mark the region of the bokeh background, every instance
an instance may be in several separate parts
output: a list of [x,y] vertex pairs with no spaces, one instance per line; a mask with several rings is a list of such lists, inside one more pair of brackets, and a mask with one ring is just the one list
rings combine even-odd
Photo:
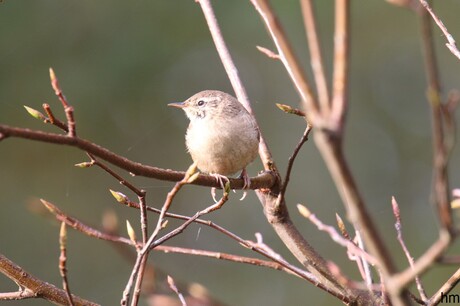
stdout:
[[[0,1],[0,123],[49,131],[57,131],[28,116],[22,105],[39,109],[44,102],[51,104],[56,114],[63,118],[61,108],[49,84],[48,67],[54,67],[66,96],[75,109],[78,134],[133,160],[160,167],[183,170],[192,162],[184,146],[184,133],[188,123],[183,113],[165,106],[168,102],[181,101],[202,89],[218,89],[233,92],[216,53],[199,6],[193,0],[147,1],[18,1]],[[421,55],[418,17],[410,11],[392,6],[381,0],[360,0],[352,4],[352,31],[350,105],[345,145],[347,157],[373,217],[402,269],[407,265],[395,237],[390,200],[394,194],[401,206],[405,239],[414,257],[418,257],[437,237],[437,221],[429,202],[432,151],[428,103],[425,98],[425,78]],[[98,169],[80,169],[72,166],[87,159],[84,153],[73,148],[8,138],[0,143],[0,252],[40,278],[59,285],[58,256],[58,223],[38,211],[38,197],[49,200],[71,215],[99,228],[104,214],[111,210],[117,217],[124,233],[125,218],[138,227],[138,212],[116,204],[107,189],[120,190],[135,198],[112,178]],[[304,121],[276,110],[275,103],[296,105],[299,99],[282,65],[259,53],[254,46],[273,47],[260,19],[249,1],[213,1],[222,30],[246,86],[263,133],[282,172],[304,128]],[[201,283],[218,299],[230,305],[341,305],[338,301],[309,284],[278,271],[197,257],[153,252],[150,260],[178,281]],[[344,208],[312,140],[304,146],[297,161],[287,196],[292,218],[315,248],[342,267],[345,273],[357,277],[356,270],[346,257],[345,251],[299,216],[294,205],[303,202],[326,223],[333,224],[336,212],[345,217]],[[134,262],[125,259],[108,243],[87,237],[71,230],[68,239],[68,266],[71,290],[76,294],[104,305],[117,305]],[[264,218],[261,207],[253,193],[240,203],[238,191],[222,210],[208,217],[244,238],[254,239],[254,233],[261,232],[265,242],[293,263],[297,263],[280,242]],[[251,252],[213,230],[195,225],[168,244],[253,256]],[[308,51],[298,1],[272,1],[302,62],[308,67]],[[460,87],[460,63],[444,46],[445,37],[436,28],[434,32],[445,98],[450,89]],[[212,202],[208,188],[186,187],[175,200],[172,211],[190,215]],[[331,70],[333,19],[333,1],[315,1],[327,68]],[[435,9],[454,37],[460,40],[460,3],[455,0],[436,1]],[[172,183],[140,178],[130,179],[148,192],[148,205],[160,207]],[[443,267],[427,274],[423,279],[430,295],[449,277],[455,267]],[[460,187],[460,162],[458,145],[452,155],[450,174],[452,187]],[[0,292],[15,291],[17,286],[0,274]],[[48,305],[43,300],[9,302],[13,305]],[[261,169],[260,160],[248,169],[252,176]],[[459,250],[458,243],[451,251]]]

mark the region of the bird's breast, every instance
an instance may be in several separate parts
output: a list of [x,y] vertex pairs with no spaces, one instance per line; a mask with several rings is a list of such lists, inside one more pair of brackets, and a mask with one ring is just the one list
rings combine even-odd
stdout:
[[207,119],[193,120],[190,124],[186,136],[186,144],[189,152],[201,171],[209,173],[216,173],[224,175],[228,175],[233,174],[241,170],[254,160],[257,155],[258,149],[258,132],[256,128],[254,120],[249,115],[233,120],[205,120]]

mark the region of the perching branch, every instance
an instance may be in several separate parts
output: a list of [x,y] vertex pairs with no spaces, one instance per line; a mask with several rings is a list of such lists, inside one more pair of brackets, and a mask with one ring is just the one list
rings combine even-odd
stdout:
[[[105,148],[82,138],[33,130],[25,128],[12,127],[4,124],[0,124],[0,140],[4,140],[8,138],[20,138],[75,147],[92,154],[114,165],[134,174],[134,175],[148,177],[166,181],[179,181],[184,178],[185,173],[181,171],[175,171],[146,165],[132,161],[120,155],[116,154]],[[274,176],[269,172],[265,172],[251,179],[251,189],[270,188],[275,182]],[[200,174],[193,184],[202,186],[220,188],[222,188],[213,176]],[[242,179],[229,178],[231,189],[242,189],[244,184]]]

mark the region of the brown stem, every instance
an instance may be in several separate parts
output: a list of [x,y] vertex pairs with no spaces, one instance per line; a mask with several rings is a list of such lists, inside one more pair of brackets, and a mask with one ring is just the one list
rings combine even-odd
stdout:
[[427,0],[419,0],[422,5],[431,16],[443,33],[446,38],[448,42],[447,41],[446,45],[451,52],[459,59],[460,59],[460,50],[457,48],[455,40],[444,25],[442,21],[438,18],[431,8]]
[[348,97],[347,93],[348,89],[348,82],[349,50],[350,46],[349,29],[350,0],[336,0],[335,17],[334,50],[334,61],[332,97],[332,112],[330,122],[337,129],[339,133],[343,133],[343,127],[347,110],[348,101]]
[[442,298],[448,294],[460,281],[460,269],[458,269],[449,279],[440,289],[431,297],[427,304],[428,305],[438,305],[439,303],[443,303]]
[[293,153],[291,157],[289,158],[285,178],[282,187],[278,196],[281,202],[283,200],[290,178],[290,176],[293,166],[295,160],[299,152],[303,145],[308,139],[310,133],[312,129],[312,125],[308,123],[307,122],[307,126],[299,142],[295,148]]
[[311,0],[300,0],[303,17],[310,53],[311,64],[318,94],[318,98],[321,112],[324,114],[328,113],[330,109],[329,93],[327,81],[321,49],[314,10],[313,4]]
[[[92,154],[110,163],[134,174],[140,176],[148,177],[168,181],[179,181],[183,179],[185,172],[163,169],[146,165],[132,161],[122,156],[115,154],[107,149],[82,138],[31,130],[30,129],[14,127],[0,124],[0,140],[10,137],[22,138],[44,142],[70,146],[75,147]],[[251,179],[251,189],[265,188],[269,188],[274,185],[276,179],[272,173],[268,172],[264,172],[258,176]],[[192,184],[210,187],[221,188],[221,185],[216,181],[215,177],[207,175],[200,175]],[[244,185],[244,180],[229,178],[231,189],[242,189]]]
[[[41,298],[56,304],[67,305],[68,301],[67,295],[65,291],[56,287],[53,285],[39,279],[29,273],[1,254],[0,255],[0,272],[12,280],[20,286],[26,288],[34,293],[34,297]],[[85,300],[77,296],[73,295],[72,296],[75,306],[95,306],[99,304]]]
[[427,93],[428,100],[431,108],[432,135],[433,143],[433,197],[439,216],[442,226],[451,231],[453,230],[450,202],[448,175],[447,166],[448,168],[448,159],[444,136],[442,110],[441,89],[432,33],[431,20],[429,15],[424,9],[421,13],[421,26],[423,45],[424,60],[428,86]]
[[388,281],[387,285],[396,290],[400,290],[405,287],[414,280],[417,275],[420,276],[438,259],[447,248],[450,244],[452,240],[452,236],[449,232],[445,230],[441,230],[437,241],[431,245],[429,249],[425,252],[423,254],[419,259],[415,261],[413,266],[407,268],[403,271],[392,276]]
[[[347,209],[347,214],[352,224],[354,224],[361,233],[366,246],[370,254],[378,260],[378,265],[385,281],[388,282],[391,275],[397,271],[394,263],[386,247],[382,238],[379,234],[375,225],[372,221],[346,161],[340,144],[337,140],[332,140],[331,136],[328,132],[324,131],[317,131],[314,135],[316,143],[336,185],[343,202]],[[396,305],[407,305],[409,302],[406,295],[402,297],[405,301],[400,298],[401,291],[397,290],[389,292],[392,297],[392,302]]]
[[74,306],[75,305],[73,300],[68,281],[66,264],[67,262],[67,250],[66,246],[67,238],[66,224],[65,222],[61,222],[61,227],[59,237],[60,251],[59,264],[59,268],[62,280],[63,286],[63,288],[66,292],[68,300],[68,302],[70,306]]
[[[326,263],[307,242],[299,232],[290,219],[287,209],[285,201],[277,201],[277,197],[281,186],[281,180],[270,152],[262,136],[261,138],[259,151],[265,170],[273,170],[278,178],[277,182],[269,189],[257,192],[260,201],[263,206],[266,217],[284,243],[300,262],[306,266],[317,277],[319,281],[322,281],[335,291],[337,295],[344,296],[344,291],[327,269]],[[246,100],[246,93],[224,40],[211,5],[209,0],[198,0],[201,6],[217,49],[225,68],[239,99]],[[285,40],[279,44],[288,47],[284,49],[278,49],[282,62],[291,57],[296,61],[293,52]],[[308,92],[308,94],[302,97],[316,109],[317,107],[314,103],[313,95],[308,86],[300,88],[299,92]],[[303,81],[301,86],[307,85],[306,78],[300,66],[296,66],[292,73]],[[268,6],[267,1],[252,1],[256,8],[260,5],[264,6]],[[273,14],[267,18],[278,26]]]
[[286,37],[287,37],[285,33],[267,0],[250,0],[263,19],[277,48],[280,58],[291,78],[304,104],[304,107],[307,112],[310,119],[316,117],[318,110],[318,106],[314,94],[303,70],[293,51],[293,49]]

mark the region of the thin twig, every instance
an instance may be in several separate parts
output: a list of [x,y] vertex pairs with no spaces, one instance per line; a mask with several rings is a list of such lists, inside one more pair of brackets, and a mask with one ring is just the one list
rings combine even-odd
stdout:
[[356,256],[364,258],[368,262],[372,265],[377,265],[378,263],[374,257],[363,250],[349,240],[344,238],[338,233],[334,227],[325,224],[320,220],[316,216],[316,215],[311,213],[306,207],[300,204],[297,204],[297,207],[302,216],[306,218],[314,224],[320,231],[324,231],[330,236],[333,241],[346,248],[350,252]]
[[67,125],[55,117],[54,113],[53,113],[49,104],[45,103],[43,103],[42,106],[48,116],[47,120],[50,124],[54,125],[63,130],[68,133],[68,129]]
[[332,84],[332,112],[330,122],[335,128],[340,130],[339,133],[343,133],[343,126],[345,122],[345,118],[348,107],[348,76],[350,40],[349,34],[350,12],[350,0],[336,0],[335,15],[334,49],[333,81]]
[[443,255],[445,256],[441,256],[437,261],[439,263],[443,264],[447,264],[460,265],[460,256],[458,255]]
[[[178,253],[211,257],[237,262],[252,264],[262,266],[270,267],[277,270],[284,270],[303,278],[306,274],[301,270],[287,263],[280,264],[267,253],[251,244],[246,240],[210,221],[197,218],[193,222],[209,226],[230,237],[241,245],[258,253],[276,262],[261,261],[255,258],[243,257],[236,255],[227,254],[219,252],[214,252],[168,246],[158,245],[155,248],[156,251],[161,251],[167,253],[173,252]],[[93,228],[69,216],[47,201],[47,205],[53,208],[51,211],[59,221],[66,220],[66,224],[88,236],[112,242],[125,244],[130,246],[141,247],[140,243],[135,246],[135,242],[131,239],[103,232]],[[184,220],[188,220],[192,217],[169,213],[166,213],[165,216]],[[162,211],[147,205],[148,210],[158,213]],[[139,209],[139,204],[133,202],[129,202],[131,207]]]
[[228,200],[229,195],[228,190],[225,190],[223,195],[221,199],[216,203],[198,212],[181,225],[163,236],[152,242],[148,244],[148,250],[152,250],[158,245],[160,245],[181,233],[195,220],[201,216],[212,212],[221,208]]
[[[164,220],[165,214],[170,207],[174,198],[179,190],[185,185],[192,182],[198,176],[195,175],[196,169],[196,162],[190,166],[182,180],[176,183],[172,190],[168,194],[164,203],[155,228],[153,232],[150,236],[147,241],[143,243],[142,249],[138,251],[136,261],[122,296],[121,305],[127,305],[129,300],[129,293],[131,292],[131,288],[134,282],[134,278],[137,278],[134,289],[133,299],[133,303],[136,303],[139,296],[141,286],[145,267],[148,254],[152,248],[156,238],[162,227]],[[146,209],[141,207],[141,210]]]
[[419,259],[415,261],[413,267],[409,267],[405,269],[405,270],[394,275],[389,278],[386,283],[387,287],[391,286],[393,290],[400,290],[405,287],[411,282],[412,282],[417,275],[420,276],[441,256],[450,244],[452,240],[452,235],[447,231],[441,229],[438,238],[423,254]]
[[[356,261],[361,274],[362,274],[363,279],[368,289],[370,289],[372,285],[373,281],[372,279],[372,275],[369,262],[362,256],[358,256],[360,257],[356,257]],[[356,244],[359,248],[364,250],[364,243],[361,235],[359,230],[355,230],[356,240]],[[352,242],[354,241],[349,240]]]
[[147,256],[143,254],[140,253],[142,252],[137,252],[136,262],[135,263],[133,267],[129,278],[124,290],[122,294],[122,298],[120,302],[120,305],[124,306],[128,305],[130,296],[131,289],[133,285],[134,281],[140,270],[143,262],[145,262]]
[[280,202],[284,198],[288,183],[289,183],[290,177],[294,162],[299,152],[303,145],[308,139],[308,137],[312,129],[312,125],[311,124],[307,122],[307,126],[299,142],[295,148],[290,158],[289,157],[286,173],[285,178],[284,178],[282,187],[278,196]]
[[[264,249],[258,247],[255,243],[241,238],[236,235],[209,221],[203,220],[197,218],[191,221],[211,226],[224,233],[228,236],[235,240],[241,245],[260,254],[265,257],[273,261],[275,263],[266,262],[249,258],[217,252],[202,251],[193,249],[188,249],[159,245],[155,245],[155,250],[168,253],[174,252],[192,255],[205,256],[221,259],[269,267],[279,270],[279,266],[284,270],[308,281],[323,290],[330,293],[345,302],[350,301],[347,297],[339,294],[335,291],[333,291],[326,285],[321,283],[311,274],[289,263],[282,258],[274,257]],[[45,201],[46,205],[59,221],[65,221],[66,224],[88,236],[112,242],[121,243],[131,246],[140,247],[141,245],[135,245],[131,239],[103,232],[93,228],[69,216],[50,203]],[[191,217],[168,213],[164,215],[180,219],[189,220]],[[138,270],[141,263],[139,258],[139,263],[135,263],[132,273],[134,276]],[[157,243],[166,241],[172,235],[166,235],[158,240]],[[160,213],[160,211],[150,207],[146,207],[150,210]],[[131,202],[131,207],[139,207],[132,204],[139,204]],[[173,234],[178,234],[181,229],[179,228]]]
[[268,57],[272,59],[276,59],[279,60],[280,58],[280,56],[269,49],[264,47],[258,46],[255,47],[260,51],[260,52],[264,54]]
[[104,240],[123,243],[129,245],[133,245],[133,243],[130,239],[118,236],[111,235],[95,229],[89,226],[84,224],[78,220],[65,214],[64,212],[51,203],[45,200],[40,199],[43,205],[55,216],[57,220],[64,222],[69,226],[79,231],[84,233],[89,236]]
[[460,281],[460,269],[458,269],[447,281],[446,283],[442,285],[439,289],[429,300],[427,304],[428,305],[438,305],[439,303],[443,303],[442,298],[447,295],[447,297],[449,293]]
[[187,304],[184,297],[180,292],[175,284],[175,283],[174,279],[170,276],[168,274],[167,279],[167,281],[170,288],[175,292],[182,304],[182,306],[187,306]]
[[431,16],[443,33],[446,38],[448,42],[446,44],[447,48],[459,59],[460,59],[460,52],[456,46],[456,42],[452,35],[448,32],[447,28],[445,27],[443,23],[436,15],[426,0],[419,0],[423,7],[428,11]]
[[[395,198],[393,196],[392,198],[392,203],[393,213],[396,219],[395,226],[397,234],[397,238],[404,252],[411,268],[414,266],[414,260],[409,251],[402,236],[402,226],[399,206]],[[425,302],[429,299],[427,297],[419,276],[417,275],[415,278],[416,286],[422,300]]]
[[[209,226],[214,229],[215,229],[231,238],[236,241],[241,245],[254,251],[268,258],[277,262],[276,258],[272,258],[270,254],[250,243],[246,240],[238,236],[226,229],[210,221],[197,218],[193,222]],[[311,276],[310,276],[301,270],[286,262],[278,263],[287,270],[287,271],[312,282]],[[191,217],[182,215],[170,213],[166,213],[165,216],[173,218],[185,220],[189,220]],[[225,254],[217,253],[210,253],[212,257],[216,256],[216,258],[222,259],[226,259]],[[130,201],[126,203],[121,203],[131,207],[139,209],[138,204]],[[160,214],[161,210],[153,207],[147,206],[147,210]],[[154,248],[159,251],[163,248],[169,248],[164,246],[159,245]],[[240,262],[241,261],[246,262],[247,260],[239,256],[237,257],[241,258],[234,261]],[[196,254],[197,251],[199,253],[197,255],[203,254],[196,250],[192,250],[193,253],[186,253],[189,254]],[[165,249],[165,253],[171,250],[169,249]],[[252,260],[248,259],[249,264]],[[175,252],[178,248],[174,248]]]
[[139,189],[132,184],[114,171],[109,167],[103,163],[98,160],[93,154],[87,152],[87,154],[91,160],[90,165],[95,165],[97,166],[109,174],[113,177],[122,185],[126,187],[136,194],[139,198],[145,196],[145,191]]
[[310,119],[316,117],[318,110],[318,106],[314,94],[303,70],[298,60],[293,51],[292,47],[286,38],[286,34],[285,33],[273,12],[267,0],[251,0],[251,2],[262,17],[274,42],[281,60],[293,82],[304,104],[304,108],[308,113]]
[[68,136],[73,137],[77,136],[76,135],[76,125],[74,117],[74,110],[72,106],[68,104],[66,97],[65,97],[59,84],[59,82],[53,69],[49,67],[50,78],[52,87],[54,90],[57,97],[58,97],[61,102],[65,112],[67,121],[68,132]]
[[60,274],[62,278],[63,288],[66,292],[69,304],[69,305],[74,306],[74,302],[71,294],[67,276],[67,270],[66,266],[67,258],[66,252],[67,254],[67,248],[66,246],[67,240],[66,223],[62,221],[59,235],[60,253],[59,262],[59,266]]
[[136,282],[134,286],[133,293],[133,297],[131,302],[131,306],[137,306],[140,296],[141,291],[141,287],[143,280],[145,272],[145,268],[147,263],[148,256],[143,256],[141,260],[137,275]]
[[307,36],[310,53],[310,60],[316,85],[321,113],[326,114],[329,112],[330,106],[328,85],[324,65],[316,22],[313,4],[311,0],[300,0],[305,29]]
[[433,149],[433,191],[432,198],[436,205],[441,223],[448,231],[452,231],[453,226],[450,205],[448,173],[447,169],[448,165],[448,160],[447,151],[445,143],[445,135],[443,125],[441,89],[438,67],[435,53],[431,22],[427,12],[423,11],[421,14],[421,30],[423,45],[423,49],[425,68],[427,80],[427,96],[431,110],[432,135]]
[[22,289],[14,292],[1,292],[0,295],[0,301],[4,301],[21,300],[25,299],[36,298],[36,294],[31,290],[26,288],[20,288]]

